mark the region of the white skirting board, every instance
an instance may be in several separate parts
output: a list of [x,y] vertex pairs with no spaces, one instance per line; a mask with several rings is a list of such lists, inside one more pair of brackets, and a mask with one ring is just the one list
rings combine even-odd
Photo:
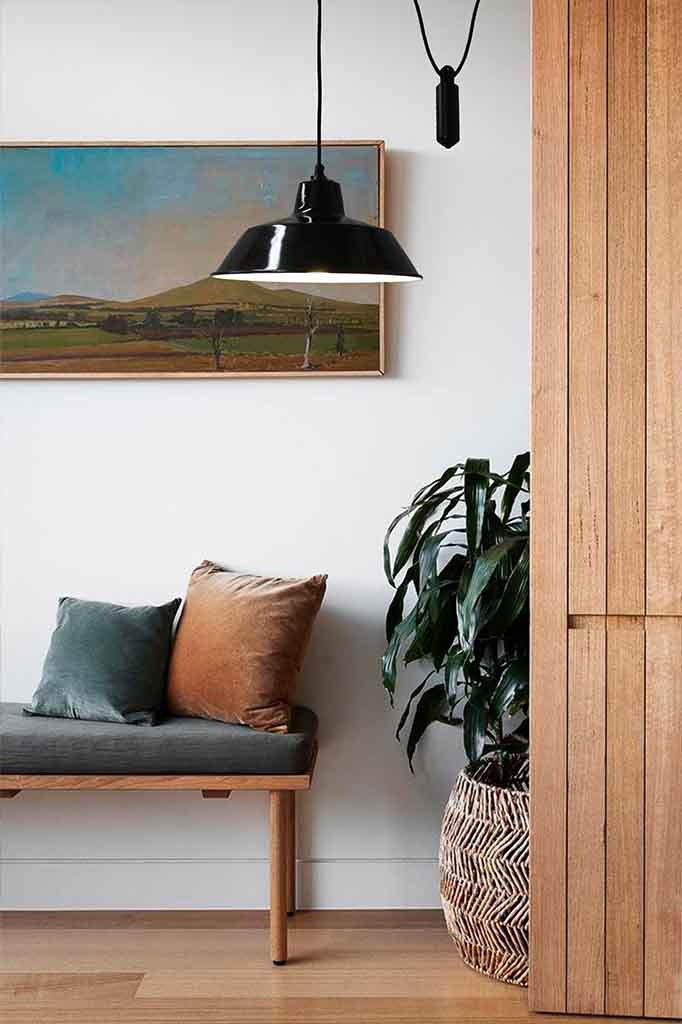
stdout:
[[[6,859],[0,863],[0,902],[4,910],[130,910],[259,909],[268,906],[269,864],[265,859],[158,860],[142,859],[42,859]],[[437,861],[430,859],[374,860],[369,859],[299,860],[297,870],[300,908],[331,909],[427,909],[439,906]]]

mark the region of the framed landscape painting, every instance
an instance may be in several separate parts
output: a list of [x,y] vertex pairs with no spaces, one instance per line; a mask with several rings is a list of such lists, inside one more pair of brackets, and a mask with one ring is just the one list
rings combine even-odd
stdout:
[[[309,177],[316,158],[313,143],[188,143],[4,144],[0,149],[0,374],[3,378],[182,377],[377,375],[384,369],[383,290],[380,285],[282,286],[210,277],[245,227],[290,215],[298,182]],[[324,146],[327,175],[341,182],[348,214],[381,226],[383,199],[383,142],[338,142]]]

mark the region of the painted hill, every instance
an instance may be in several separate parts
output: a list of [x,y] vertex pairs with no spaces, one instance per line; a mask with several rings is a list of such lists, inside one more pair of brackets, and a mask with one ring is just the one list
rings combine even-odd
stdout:
[[[21,298],[15,295],[12,299],[3,300],[4,304],[17,305],[29,305],[33,307],[51,307],[61,305],[98,304],[110,304],[105,300],[88,296],[64,293],[52,296],[45,296],[35,299]],[[35,294],[33,293],[21,293],[25,295]]]
[[41,303],[45,305],[67,305],[90,304],[109,304],[108,300],[83,295],[73,294],[59,294]]
[[350,312],[369,308],[367,303],[322,297],[316,294],[292,288],[262,286],[250,281],[226,280],[207,277],[186,285],[178,286],[158,293],[127,301],[98,298],[84,295],[65,293],[49,296],[29,292],[19,293],[2,301],[4,305],[43,307],[90,305],[131,311],[142,308],[162,308],[251,304],[256,306],[293,307],[305,307],[312,297],[316,307]]
[[[303,307],[308,303],[310,296],[306,292],[293,289],[270,289],[249,281],[224,280],[208,277],[186,285],[127,302],[115,303],[119,308],[156,307],[154,308],[175,307],[249,304],[292,307],[291,306]],[[362,304],[345,301],[339,301],[313,296],[317,308],[355,309]]]
[[6,303],[24,303],[37,301],[50,298],[49,294],[28,291],[16,293],[1,300]]

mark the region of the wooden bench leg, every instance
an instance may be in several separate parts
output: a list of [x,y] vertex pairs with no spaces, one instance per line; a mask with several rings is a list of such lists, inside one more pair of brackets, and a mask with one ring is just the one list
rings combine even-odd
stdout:
[[270,828],[271,832],[270,855],[271,868],[270,873],[270,922],[271,958],[274,964],[281,965],[287,962],[287,898],[288,828],[287,824],[289,805],[289,794],[285,791],[270,791]]
[[287,912],[290,917],[296,912],[296,877],[297,861],[296,838],[296,795],[294,790],[288,794],[287,833]]

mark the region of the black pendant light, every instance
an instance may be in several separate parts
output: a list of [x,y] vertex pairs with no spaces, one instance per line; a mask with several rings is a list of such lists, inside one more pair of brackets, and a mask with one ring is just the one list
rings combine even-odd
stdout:
[[327,178],[322,163],[322,75],[321,64],[322,0],[317,0],[317,160],[312,178],[299,184],[292,215],[274,222],[249,228],[241,236],[212,276],[224,279],[241,279],[274,283],[348,283],[403,282],[421,279],[420,275],[393,234],[389,231],[345,216],[340,184]]

